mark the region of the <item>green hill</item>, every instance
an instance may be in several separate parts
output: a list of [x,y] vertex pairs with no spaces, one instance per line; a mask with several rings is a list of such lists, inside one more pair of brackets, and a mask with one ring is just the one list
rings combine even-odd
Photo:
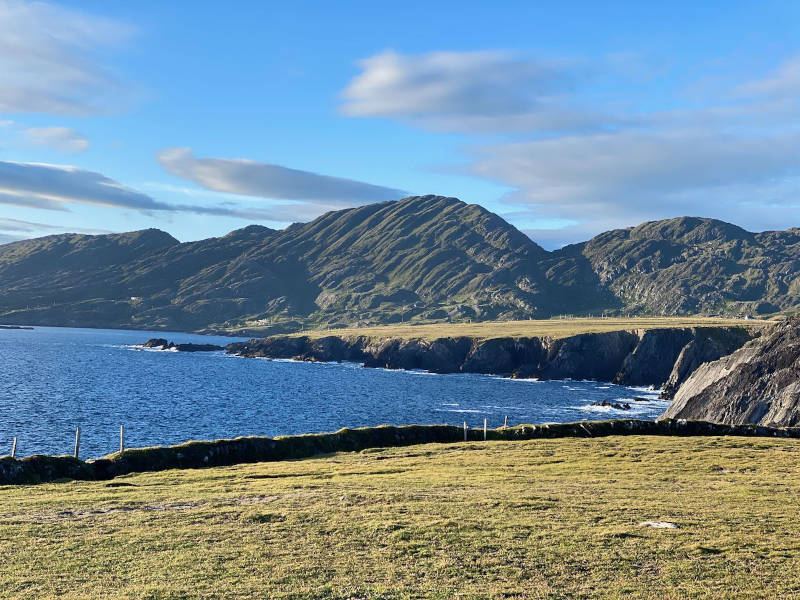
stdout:
[[51,325],[188,329],[250,327],[284,331],[310,327],[400,323],[543,318],[561,314],[720,315],[764,314],[788,309],[800,303],[800,229],[754,234],[724,222],[697,218],[672,219],[604,233],[586,242],[549,253],[498,216],[481,207],[441,196],[421,196],[327,213],[313,221],[279,231],[253,225],[219,238],[183,243],[158,230],[95,236],[66,234],[0,245],[0,322]]

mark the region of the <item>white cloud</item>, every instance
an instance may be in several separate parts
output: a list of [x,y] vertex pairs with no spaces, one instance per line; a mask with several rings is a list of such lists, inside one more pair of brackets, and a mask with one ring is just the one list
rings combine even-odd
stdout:
[[530,236],[550,246],[579,241],[611,227],[622,227],[643,221],[685,215],[712,216],[757,230],[799,225],[795,203],[800,179],[800,133],[786,133],[749,136],[706,132],[685,131],[681,132],[628,132],[564,137],[506,144],[479,149],[471,172],[518,188],[507,200],[529,209],[531,215],[575,219],[580,224],[562,229],[529,231]]
[[638,205],[643,195],[652,199],[660,197],[667,203],[672,194],[686,191],[720,187],[741,183],[755,183],[800,174],[800,134],[792,133],[750,137],[689,131],[685,132],[627,132],[564,137],[507,144],[480,149],[479,158],[472,170],[479,175],[500,180],[524,189],[524,197],[530,202],[564,207],[577,206],[582,210],[591,206],[599,206],[604,212],[610,205]]
[[158,153],[158,161],[169,173],[210,190],[256,197],[338,205],[348,205],[398,199],[406,195],[403,191],[353,180],[323,175],[272,164],[243,159],[197,158],[189,148],[170,148]]
[[49,147],[63,152],[72,153],[77,153],[84,152],[89,149],[90,145],[89,141],[80,133],[72,129],[65,127],[42,127],[40,128],[30,128],[23,131],[24,135],[34,144],[41,146]]
[[573,105],[569,93],[577,81],[585,77],[582,67],[565,61],[535,60],[504,51],[459,52],[436,52],[418,55],[404,55],[388,51],[360,61],[362,72],[352,80],[343,93],[345,102],[341,109],[347,115],[359,117],[384,117],[397,118],[429,128],[452,131],[498,131],[579,129],[592,128],[611,117]]
[[65,115],[88,115],[108,112],[118,101],[123,88],[110,69],[103,64],[100,54],[128,39],[132,33],[131,28],[118,22],[42,2],[29,2],[18,0],[0,0],[0,112],[13,113],[41,113]]

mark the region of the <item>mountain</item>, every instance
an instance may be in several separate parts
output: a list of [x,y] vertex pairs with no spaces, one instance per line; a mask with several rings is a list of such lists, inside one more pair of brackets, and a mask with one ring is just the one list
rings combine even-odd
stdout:
[[543,318],[560,314],[609,314],[768,313],[800,304],[800,229],[754,234],[724,222],[697,218],[670,219],[604,233],[587,242],[549,253],[498,216],[481,207],[441,196],[421,196],[327,213],[309,223],[295,224],[281,231],[253,225],[218,238],[182,243],[158,230],[94,236],[66,234],[0,245],[0,322],[51,325],[192,329],[232,327],[268,327],[280,332],[308,326],[398,322],[402,320],[427,321]]
[[608,290],[617,299],[619,311],[634,314],[671,315],[682,314],[767,314],[787,309],[800,304],[800,229],[759,233],[750,233],[734,225],[711,219],[683,217],[646,223],[635,227],[605,232],[586,242],[568,247],[553,253],[547,263],[552,265],[547,273],[575,272]]
[[700,366],[679,388],[672,403],[662,418],[698,420],[729,424],[754,424],[795,427],[800,425],[800,318],[794,317],[776,326],[771,332],[750,342],[732,354]]

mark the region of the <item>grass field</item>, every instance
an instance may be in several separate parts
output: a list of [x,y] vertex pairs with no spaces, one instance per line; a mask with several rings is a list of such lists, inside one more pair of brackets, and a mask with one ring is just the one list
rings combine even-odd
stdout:
[[[800,444],[795,440],[701,437],[621,437],[427,445],[332,455],[306,460],[130,475],[107,482],[68,482],[27,487],[0,487],[0,588],[3,598],[134,598],[138,599],[249,598],[409,599],[416,598],[800,598],[800,524],[797,500],[800,489]],[[641,522],[664,520],[679,524],[676,530],[645,528]]]
[[542,337],[547,336],[558,338],[584,333],[596,333],[626,329],[645,329],[708,326],[736,326],[761,327],[771,321],[699,317],[628,317],[626,318],[587,318],[483,322],[469,323],[410,325],[398,325],[358,328],[304,331],[293,335],[306,335],[312,337],[322,337],[328,335],[350,336],[418,338],[429,339],[463,336],[479,339],[489,339],[499,337]]

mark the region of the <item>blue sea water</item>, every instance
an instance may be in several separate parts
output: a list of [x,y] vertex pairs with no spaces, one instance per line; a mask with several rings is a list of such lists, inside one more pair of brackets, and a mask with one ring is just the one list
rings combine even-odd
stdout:
[[[33,330],[0,330],[0,455],[9,453],[13,436],[18,438],[17,456],[40,453],[61,454],[72,452],[76,427],[81,427],[81,457],[99,456],[118,450],[119,426],[125,424],[127,447],[173,444],[192,439],[210,439],[248,435],[273,435],[331,431],[341,428],[385,424],[436,423],[482,425],[485,417],[492,428],[500,425],[507,414],[510,424],[558,422],[625,417],[654,419],[667,407],[653,391],[588,381],[531,381],[470,374],[435,375],[427,373],[364,368],[356,364],[318,363],[239,358],[221,353],[182,353],[134,348],[151,337],[166,337],[175,342],[230,343],[231,338],[160,332],[38,327]],[[631,401],[631,411],[589,405],[602,401]],[[632,397],[647,397],[648,402],[633,402]]]

